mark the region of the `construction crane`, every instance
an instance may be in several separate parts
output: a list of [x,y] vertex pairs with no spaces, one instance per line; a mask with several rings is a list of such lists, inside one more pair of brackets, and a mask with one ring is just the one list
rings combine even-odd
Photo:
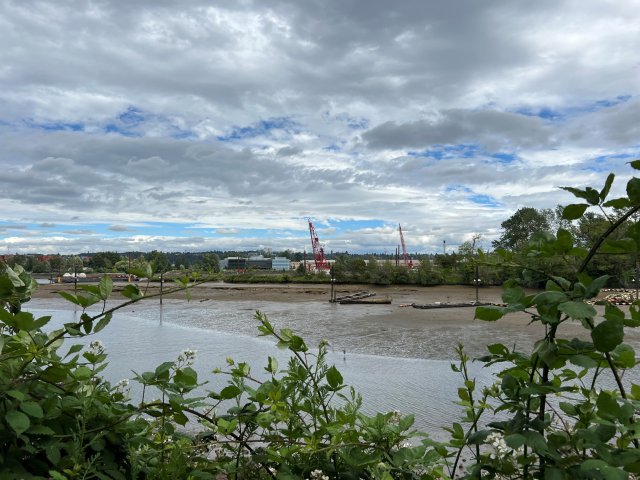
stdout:
[[414,268],[413,267],[413,264],[407,253],[403,234],[402,229],[400,223],[398,227],[401,242],[403,257],[405,266],[410,269]]
[[308,219],[311,241],[315,262],[315,266],[317,271],[326,271],[331,269],[329,262],[325,259],[324,254],[324,250],[320,243],[311,219]]

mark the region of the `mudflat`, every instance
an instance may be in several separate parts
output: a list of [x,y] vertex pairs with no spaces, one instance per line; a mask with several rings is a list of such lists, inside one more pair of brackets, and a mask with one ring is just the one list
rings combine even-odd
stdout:
[[[230,284],[219,282],[209,282],[190,288],[188,296],[182,291],[175,291],[174,284],[164,284],[162,297],[166,319],[173,310],[176,323],[235,334],[255,335],[255,323],[252,318],[256,308],[266,312],[279,328],[287,327],[311,340],[325,338],[359,352],[385,355],[445,359],[450,359],[457,343],[463,342],[471,355],[480,355],[486,353],[486,345],[498,342],[527,349],[544,336],[546,328],[539,322],[532,322],[531,314],[522,312],[508,315],[495,322],[485,322],[474,319],[475,308],[471,306],[422,310],[414,308],[410,304],[448,303],[453,304],[471,304],[477,298],[474,286],[442,286],[428,287],[412,286],[335,285],[336,295],[341,296],[364,290],[374,292],[377,297],[388,297],[393,301],[388,305],[338,305],[329,303],[331,288],[328,284]],[[33,307],[41,309],[73,309],[72,304],[63,300],[57,292],[74,292],[74,284],[40,285],[33,299]],[[148,298],[122,311],[138,315],[145,311],[152,316],[158,314],[160,285],[139,283]],[[589,339],[589,333],[578,321],[569,321],[562,325],[561,337]],[[479,302],[501,304],[500,287],[481,287],[478,291]],[[126,299],[119,294],[127,283],[114,283],[113,306]],[[640,333],[630,330],[625,341],[640,349]],[[603,307],[596,307],[601,315]]]

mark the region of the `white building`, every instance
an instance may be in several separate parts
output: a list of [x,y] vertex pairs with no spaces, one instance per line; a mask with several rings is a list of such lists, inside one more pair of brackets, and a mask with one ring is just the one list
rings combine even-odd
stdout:
[[284,271],[289,271],[291,268],[291,262],[288,258],[284,257],[274,257],[272,260],[272,268],[273,270]]

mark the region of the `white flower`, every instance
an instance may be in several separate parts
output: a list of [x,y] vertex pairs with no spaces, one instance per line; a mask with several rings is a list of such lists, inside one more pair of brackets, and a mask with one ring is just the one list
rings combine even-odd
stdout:
[[311,472],[311,475],[309,480],[329,480],[328,476],[324,474],[322,470],[316,469]]
[[100,340],[93,340],[89,345],[89,352],[95,355],[99,355],[103,353],[104,353],[104,346]]
[[396,410],[395,409],[392,413],[392,415],[389,420],[389,423],[394,424],[399,424],[400,421],[402,417],[400,411]]
[[487,438],[487,443],[494,448],[495,452],[490,455],[491,458],[504,457],[513,450],[506,444],[506,443],[502,434],[498,432],[494,432],[489,434]]
[[186,349],[178,356],[177,360],[180,365],[185,367],[193,365],[195,361],[197,350],[191,349]]
[[129,386],[129,380],[127,379],[122,379],[116,383],[115,388],[116,392],[124,394],[126,392],[128,392]]

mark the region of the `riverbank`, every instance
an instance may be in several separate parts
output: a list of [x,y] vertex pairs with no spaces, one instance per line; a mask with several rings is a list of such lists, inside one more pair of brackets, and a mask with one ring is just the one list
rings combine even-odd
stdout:
[[[475,301],[475,288],[463,286],[437,286],[433,287],[399,286],[337,285],[337,295],[344,295],[365,289],[375,292],[376,296],[392,298],[390,305],[339,305],[330,303],[330,285],[291,285],[206,283],[189,290],[189,302],[182,291],[164,295],[161,309],[159,297],[151,298],[128,307],[121,313],[152,320],[156,319],[181,326],[197,328],[253,337],[258,333],[253,315],[256,310],[264,311],[278,328],[289,328],[304,338],[311,346],[322,338],[328,340],[336,350],[376,355],[447,360],[454,358],[456,344],[462,343],[472,357],[486,354],[486,345],[498,342],[527,350],[544,335],[544,327],[539,322],[531,323],[531,317],[523,313],[511,314],[496,322],[474,321],[475,308],[469,307],[422,310],[403,305],[433,303],[461,303]],[[32,301],[34,308],[70,309],[73,305],[60,298],[58,291],[73,292],[73,284],[55,285],[41,285]],[[588,339],[589,335],[578,322],[567,322],[562,329],[562,336]],[[479,289],[480,302],[501,303],[501,289],[497,287],[484,287]],[[125,299],[117,294],[125,285],[115,284],[112,306]],[[147,297],[159,293],[159,285],[152,285],[146,292]],[[630,343],[640,345],[640,340],[634,332],[630,332]]]

